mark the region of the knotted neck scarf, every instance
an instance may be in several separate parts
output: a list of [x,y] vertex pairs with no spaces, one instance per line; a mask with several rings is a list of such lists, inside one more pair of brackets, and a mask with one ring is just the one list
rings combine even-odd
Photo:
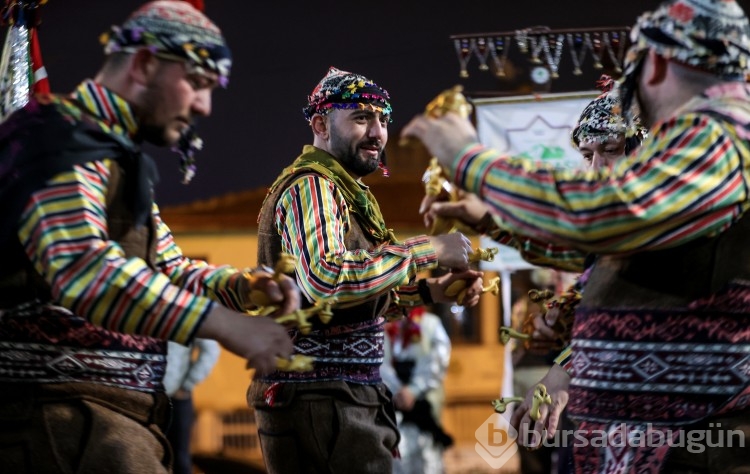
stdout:
[[302,153],[289,167],[285,168],[269,190],[269,196],[277,186],[286,181],[289,176],[309,171],[316,173],[334,182],[350,207],[350,212],[354,214],[365,232],[372,236],[377,242],[396,243],[396,239],[392,229],[387,229],[378,204],[373,193],[350,175],[332,155],[311,145],[305,145]]

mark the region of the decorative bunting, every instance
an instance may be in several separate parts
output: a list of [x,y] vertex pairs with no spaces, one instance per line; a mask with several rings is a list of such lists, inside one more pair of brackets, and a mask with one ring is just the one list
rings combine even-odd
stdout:
[[543,65],[548,68],[553,79],[559,77],[559,66],[566,46],[573,63],[573,75],[581,75],[586,58],[590,53],[593,69],[603,69],[603,58],[612,64],[616,73],[622,72],[625,53],[627,49],[629,27],[553,30],[546,27],[534,27],[514,31],[476,35],[456,35],[452,36],[460,68],[459,77],[469,78],[469,66],[473,58],[477,59],[479,71],[492,70],[497,77],[505,77],[505,67],[510,49],[515,44],[519,52],[528,57],[529,63]]

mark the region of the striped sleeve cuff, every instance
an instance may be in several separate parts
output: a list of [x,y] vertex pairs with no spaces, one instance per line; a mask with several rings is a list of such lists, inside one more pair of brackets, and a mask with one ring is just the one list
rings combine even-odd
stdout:
[[568,346],[555,358],[554,362],[560,366],[570,375],[572,371],[572,347]]
[[429,239],[426,235],[419,236],[410,238],[404,241],[403,245],[408,249],[417,268],[417,272],[432,270],[438,266],[437,254]]

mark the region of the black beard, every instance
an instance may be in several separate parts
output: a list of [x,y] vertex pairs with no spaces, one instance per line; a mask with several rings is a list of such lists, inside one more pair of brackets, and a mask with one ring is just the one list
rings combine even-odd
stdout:
[[348,170],[354,174],[361,177],[368,175],[377,170],[382,155],[382,151],[379,155],[377,160],[364,159],[354,151],[339,158],[340,163]]
[[362,158],[359,154],[361,145],[374,144],[369,141],[363,143],[353,144],[348,144],[333,138],[331,145],[331,152],[348,171],[356,176],[361,177],[368,175],[377,170],[382,157],[383,151],[378,154],[377,160],[373,160]]

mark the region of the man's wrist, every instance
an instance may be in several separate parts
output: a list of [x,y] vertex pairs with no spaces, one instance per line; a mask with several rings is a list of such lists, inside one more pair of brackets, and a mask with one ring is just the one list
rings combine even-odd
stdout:
[[434,303],[428,282],[429,281],[425,278],[419,280],[417,286],[418,292],[422,300],[425,305],[430,305]]
[[474,224],[473,229],[478,233],[484,235],[488,234],[492,230],[496,229],[497,226],[490,212],[486,212],[478,222]]

